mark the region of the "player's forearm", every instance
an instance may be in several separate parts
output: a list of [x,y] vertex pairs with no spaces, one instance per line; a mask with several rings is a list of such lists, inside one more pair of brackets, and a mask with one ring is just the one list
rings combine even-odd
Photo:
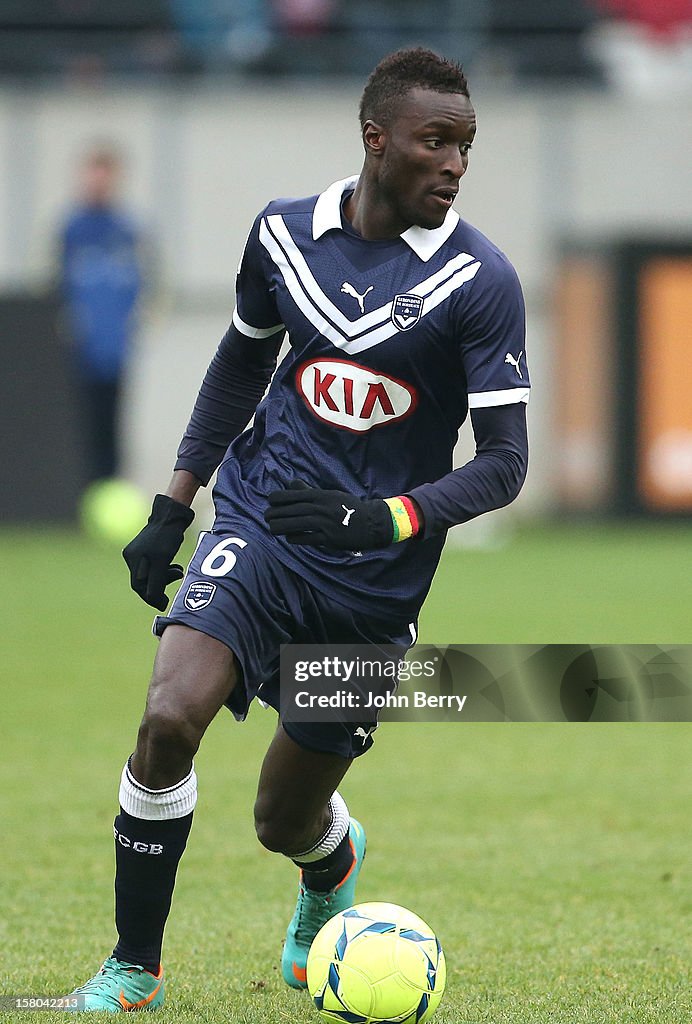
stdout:
[[247,426],[265,392],[275,368],[280,339],[263,341],[245,338],[232,326],[222,340],[205,376],[187,428],[179,447],[175,469],[187,471],[206,485],[223,458],[229,445]]
[[517,497],[525,480],[528,464],[528,442],[526,433],[525,406],[521,405],[496,410],[488,409],[474,411],[472,418],[476,435],[477,453],[472,461],[432,483],[422,485],[407,493],[421,506],[425,525],[423,536],[428,537],[510,503]]
[[519,494],[526,472],[512,453],[495,452],[476,456],[472,462],[431,484],[426,484],[410,492],[422,509],[425,526],[424,537],[432,536],[451,527],[468,521],[480,515],[511,503]]
[[172,475],[171,480],[165,492],[167,496],[185,505],[190,506],[197,492],[202,485],[202,481],[193,474],[186,470],[175,470]]

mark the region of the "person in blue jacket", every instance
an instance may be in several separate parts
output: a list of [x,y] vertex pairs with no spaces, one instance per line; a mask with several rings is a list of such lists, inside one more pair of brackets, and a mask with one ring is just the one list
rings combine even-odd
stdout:
[[143,233],[133,217],[119,203],[119,193],[123,167],[121,155],[110,143],[91,146],[80,163],[79,198],[68,214],[60,232],[60,292],[71,349],[80,418],[80,432],[84,441],[87,481],[93,481],[118,476],[120,463],[119,438],[119,417],[124,380],[137,323],[137,314],[143,290]]

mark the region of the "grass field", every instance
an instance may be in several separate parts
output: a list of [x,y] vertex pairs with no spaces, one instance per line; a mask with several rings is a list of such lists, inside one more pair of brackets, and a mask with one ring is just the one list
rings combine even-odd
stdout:
[[[383,726],[372,752],[350,772],[342,792],[368,829],[370,846],[358,896],[407,904],[435,926],[448,955],[448,990],[435,1019],[440,1024],[688,1024],[692,1020],[690,918],[690,756],[692,729],[688,724],[396,724]],[[155,644],[148,630],[153,614],[130,593],[119,554],[64,531],[0,531],[3,703],[0,991],[22,995],[63,993],[92,973],[112,946],[112,820],[120,768],[132,745]],[[294,901],[295,871],[288,862],[259,848],[250,822],[258,765],[274,726],[273,715],[258,708],[241,728],[225,713],[214,722],[197,759],[200,795],[194,830],[182,866],[164,954],[170,991],[160,1022],[318,1023],[308,998],[283,986],[278,969],[282,935]],[[421,640],[440,643],[692,643],[692,587],[688,527],[560,528],[526,530],[497,552],[448,552],[421,621]],[[23,1015],[45,1023],[61,1014]]]

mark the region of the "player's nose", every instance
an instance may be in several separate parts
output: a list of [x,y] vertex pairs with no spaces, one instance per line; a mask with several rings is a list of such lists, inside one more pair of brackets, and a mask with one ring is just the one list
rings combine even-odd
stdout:
[[463,175],[466,169],[466,161],[464,155],[455,147],[449,147],[445,155],[445,160],[442,169],[444,173],[458,181]]

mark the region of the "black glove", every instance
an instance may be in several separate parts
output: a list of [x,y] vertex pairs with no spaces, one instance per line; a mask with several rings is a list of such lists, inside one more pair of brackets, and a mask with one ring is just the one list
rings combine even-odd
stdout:
[[130,570],[131,587],[146,603],[162,611],[168,606],[168,599],[164,593],[165,587],[176,580],[182,579],[184,572],[182,565],[171,563],[183,541],[185,530],[194,518],[194,512],[187,506],[165,495],[157,494],[154,499],[151,514],[145,527],[123,550],[122,554]]
[[310,488],[305,482],[296,480],[285,490],[272,492],[268,497],[269,505],[264,516],[272,534],[284,536],[289,543],[319,546],[333,550],[359,551],[383,548],[393,543],[394,532],[391,514],[388,506],[383,499],[361,499],[341,491]]

